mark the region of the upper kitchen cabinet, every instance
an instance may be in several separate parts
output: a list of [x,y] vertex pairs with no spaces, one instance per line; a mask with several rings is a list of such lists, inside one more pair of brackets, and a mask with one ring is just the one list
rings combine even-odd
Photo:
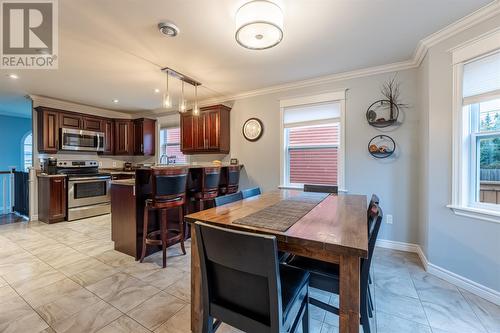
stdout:
[[59,115],[59,126],[62,128],[79,129],[83,129],[83,118],[80,114],[60,112]]
[[90,131],[103,132],[102,125],[103,127],[103,120],[99,118],[93,117],[88,117],[84,116],[83,118],[82,116],[83,124],[83,129],[86,130]]
[[134,155],[153,156],[155,155],[155,148],[156,126],[156,120],[143,118],[133,120],[134,132]]
[[134,124],[132,120],[122,119],[115,119],[114,142],[114,155],[133,155],[134,151]]
[[38,151],[42,153],[57,153],[59,146],[59,112],[54,109],[42,107],[38,107],[34,109],[37,111],[37,131]]
[[102,132],[104,132],[104,151],[100,154],[109,155],[113,155],[114,153],[114,147],[115,135],[114,137],[115,129],[115,124],[114,120],[110,119],[106,119],[102,121]]
[[216,153],[226,154],[230,151],[230,108],[223,105],[215,105],[206,107],[200,109],[200,115],[196,116],[189,112],[181,116],[181,151],[185,154]]

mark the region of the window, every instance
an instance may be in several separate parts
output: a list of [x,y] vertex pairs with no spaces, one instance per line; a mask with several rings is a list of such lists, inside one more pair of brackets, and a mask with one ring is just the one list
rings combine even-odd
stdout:
[[169,163],[182,164],[187,162],[186,156],[181,152],[180,147],[180,127],[172,127],[170,128],[162,128],[160,131],[160,162],[167,163],[167,158]]
[[500,222],[500,42],[500,33],[497,32],[472,44],[455,50],[453,54],[455,87],[454,92],[454,122],[453,177],[452,202],[449,206],[457,214],[491,221]]
[[32,145],[32,134],[30,131],[25,137],[23,141],[23,170],[27,172],[30,170],[28,168],[32,167],[32,154],[33,150]]
[[282,139],[283,144],[282,161],[282,187],[299,188],[306,184],[336,185],[343,189],[343,162],[342,135],[343,103],[344,92],[333,94],[326,94],[303,98],[281,101],[282,111]]

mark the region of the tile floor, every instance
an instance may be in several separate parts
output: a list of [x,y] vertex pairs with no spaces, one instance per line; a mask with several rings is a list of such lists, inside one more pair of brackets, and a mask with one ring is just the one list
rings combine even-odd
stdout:
[[[113,250],[113,244],[110,240],[110,216],[105,216],[85,220],[48,225],[43,223],[17,223],[0,226],[0,332],[101,332],[145,332],[182,333],[189,332],[190,320],[190,255],[182,256],[178,246],[169,248],[168,269],[161,269],[161,257],[159,253],[149,257],[147,263],[139,264],[130,257]],[[500,307],[426,273],[423,269],[416,255],[377,248],[373,264],[373,282],[372,289],[376,310],[372,323],[372,331],[380,333],[471,333],[475,332],[500,333]],[[338,317],[312,306],[311,313],[311,333],[329,333],[338,332]],[[310,290],[315,296],[332,304],[338,304],[338,297],[316,290]],[[219,332],[225,333],[237,331],[227,326],[222,326]]]

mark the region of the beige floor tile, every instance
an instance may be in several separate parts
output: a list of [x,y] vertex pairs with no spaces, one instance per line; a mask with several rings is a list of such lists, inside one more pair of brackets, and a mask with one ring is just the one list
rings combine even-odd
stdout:
[[79,273],[74,275],[70,276],[71,279],[79,284],[84,287],[91,285],[119,272],[119,270],[111,266],[107,265],[103,263],[103,266],[99,266]]
[[8,286],[0,288],[0,295],[1,299],[0,304],[0,332],[38,332],[48,327],[48,326],[38,315],[14,290]]
[[143,279],[150,275],[159,271],[163,268],[159,265],[155,263],[150,263],[146,262],[142,263],[138,262],[131,262],[124,266],[125,267],[120,268],[120,270],[126,273],[139,279]]
[[10,284],[12,284],[19,281],[27,279],[33,279],[43,274],[54,270],[51,266],[39,260],[35,261],[11,265],[8,270],[1,276]]
[[65,278],[63,274],[54,269],[43,273],[33,278],[29,278],[17,281],[14,283],[12,283],[12,287],[20,294],[22,295],[35,290],[49,285],[61,280]]
[[129,316],[150,330],[154,330],[168,320],[184,306],[187,304],[185,302],[169,294],[161,292],[151,298],[130,311],[128,313]]
[[95,304],[102,300],[89,291],[83,288],[67,294],[66,294],[52,302],[39,307],[35,309],[37,312],[48,324],[53,325],[55,322],[60,321],[94,304]]
[[103,301],[101,301],[93,305],[82,310],[63,320],[55,322],[52,326],[57,333],[93,333],[104,327],[122,315],[122,313],[110,305]]
[[0,287],[2,287],[6,285],[7,285],[7,283],[1,276],[0,279]]
[[67,276],[71,276],[87,270],[94,269],[109,267],[100,261],[94,258],[90,257],[85,258],[77,261],[64,266],[58,268],[59,271]]
[[84,254],[91,256],[95,256],[104,252],[114,249],[114,242],[109,240],[105,241],[101,240],[89,240],[84,242],[71,245],[70,246],[74,249]]
[[66,278],[49,285],[26,293],[22,297],[34,308],[36,308],[43,305],[54,301],[62,297],[67,294],[75,291],[82,288],[80,285],[73,281],[68,278]]
[[132,257],[114,250],[110,250],[99,254],[93,257],[103,262],[116,268],[120,268],[130,263],[135,261],[136,260]]
[[184,276],[176,282],[165,289],[165,293],[166,292],[179,298],[185,301],[186,302],[190,302],[191,298],[191,285],[190,274],[188,273],[184,273]]
[[87,287],[87,288],[106,301],[118,309],[123,312],[127,312],[159,292],[161,290],[149,285],[144,282],[124,273],[119,273],[112,276]]
[[151,332],[145,328],[129,317],[124,315],[114,321],[98,331],[98,333],[146,333]]
[[81,260],[89,257],[75,250],[71,249],[72,250],[65,253],[61,253],[58,257],[51,258],[45,261],[55,268],[58,269]]
[[168,287],[181,279],[185,278],[185,272],[179,269],[171,267],[167,267],[156,272],[141,279],[144,281],[151,285],[152,285],[160,289],[164,289]]
[[191,309],[189,304],[187,304],[179,311],[159,327],[155,331],[155,333],[191,333]]

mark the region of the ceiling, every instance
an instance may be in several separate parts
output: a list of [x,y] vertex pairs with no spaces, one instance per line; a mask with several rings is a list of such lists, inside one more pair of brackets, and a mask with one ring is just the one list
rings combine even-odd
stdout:
[[[164,77],[160,72],[160,67],[168,66],[188,75],[203,83],[198,94],[201,99],[225,96],[275,85],[410,59],[419,40],[489,3],[489,0],[274,0],[282,6],[284,13],[284,39],[277,47],[259,52],[241,48],[234,39],[234,14],[239,6],[249,0],[59,0],[59,70],[18,70],[19,80],[11,80],[5,76],[11,72],[3,70],[0,79],[0,93],[35,94],[110,109],[133,112],[157,109],[161,102],[161,94],[154,94],[154,88],[164,88]],[[172,20],[181,30],[180,35],[174,39],[161,36],[155,25],[162,20]],[[171,79],[171,88],[178,95],[180,84]],[[192,98],[192,86],[186,86],[187,97]],[[116,104],[111,101],[115,98],[120,101]]]

